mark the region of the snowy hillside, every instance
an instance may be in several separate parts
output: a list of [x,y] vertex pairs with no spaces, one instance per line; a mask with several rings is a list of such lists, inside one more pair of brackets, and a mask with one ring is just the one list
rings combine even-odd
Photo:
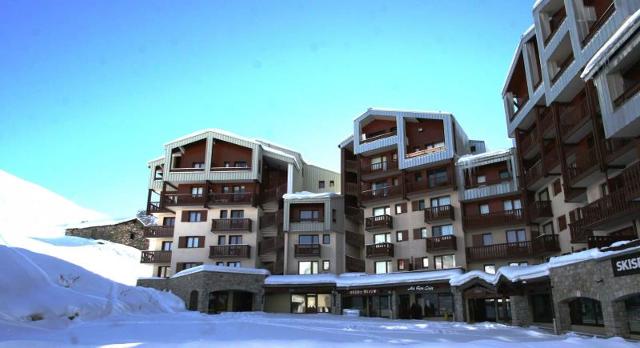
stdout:
[[[22,235],[34,235],[51,237],[64,235],[64,225],[84,221],[101,220],[108,219],[107,215],[81,207],[65,198],[40,186],[19,178],[0,169],[0,209],[3,213],[0,217],[0,233],[10,231],[14,233],[19,231]],[[42,208],[34,210],[34,206]]]

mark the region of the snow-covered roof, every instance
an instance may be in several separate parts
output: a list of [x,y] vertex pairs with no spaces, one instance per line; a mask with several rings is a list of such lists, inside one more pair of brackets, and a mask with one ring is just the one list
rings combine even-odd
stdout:
[[632,35],[634,35],[640,24],[640,10],[638,10],[629,17],[595,54],[586,65],[580,77],[585,80],[592,78],[598,71],[601,68],[606,64],[614,53],[623,46]]
[[490,160],[506,160],[508,156],[510,156],[512,152],[512,149],[498,149],[500,150],[495,150],[477,154],[470,154],[464,155],[458,158],[456,165],[464,167],[475,165],[482,162],[493,162]]
[[265,269],[254,268],[236,267],[220,266],[207,264],[190,268],[179,272],[172,276],[171,278],[175,278],[195,273],[202,272],[210,272],[229,273],[248,274],[263,275],[267,276],[271,273]]
[[306,191],[301,191],[303,192],[289,193],[283,195],[283,199],[288,200],[306,200],[323,199],[335,197],[339,197],[340,195],[336,193],[330,192],[318,193],[314,193]]
[[354,143],[353,142],[354,137],[353,134],[351,134],[344,139],[346,140],[344,140],[339,144],[339,148],[342,148],[349,145],[350,144]]
[[373,286],[397,284],[434,281],[449,281],[463,273],[462,268],[453,268],[453,269],[429,271],[400,272],[396,273],[378,274],[352,273],[344,273],[339,275],[329,274],[303,275],[273,275],[266,278],[265,285],[299,285],[322,284],[334,284],[339,288],[344,288],[366,286]]
[[[491,284],[496,285],[502,277],[512,282],[536,279],[548,276],[550,269],[581,262],[606,258],[614,255],[632,252],[640,249],[640,245],[620,250],[602,250],[595,248],[562,256],[551,257],[548,262],[536,265],[526,266],[504,266],[499,268],[496,274],[490,274],[480,271],[471,271],[451,279],[449,284],[456,287],[464,284],[473,279],[481,279]],[[612,245],[613,247],[623,245],[629,242],[617,242]]]
[[370,115],[371,114],[375,114],[376,112],[397,113],[422,114],[429,114],[448,115],[453,116],[453,114],[449,112],[445,111],[421,110],[394,109],[390,108],[376,107],[369,107],[365,113],[354,118],[354,122],[355,121],[366,114]]
[[136,217],[127,217],[129,218],[117,219],[108,219],[100,220],[84,221],[77,223],[64,226],[68,229],[79,229],[92,227],[107,226],[111,226],[136,220],[140,220]]

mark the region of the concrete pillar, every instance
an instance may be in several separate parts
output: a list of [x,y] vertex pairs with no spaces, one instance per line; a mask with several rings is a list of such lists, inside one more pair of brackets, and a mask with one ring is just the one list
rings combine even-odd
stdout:
[[398,298],[397,294],[395,290],[392,290],[391,293],[391,300],[390,306],[391,312],[391,319],[397,319],[398,317]]
[[342,298],[341,294],[336,291],[332,291],[332,296],[333,304],[332,302],[333,312],[334,314],[341,315],[342,313]]
[[512,322],[512,326],[513,325],[525,327],[530,326],[532,322],[532,315],[529,304],[528,297],[526,296],[510,296]]
[[464,308],[465,308],[464,304],[464,300],[462,292],[459,288],[455,287],[452,287],[451,290],[453,294],[454,304],[454,321],[458,321],[461,322],[465,321]]
[[612,336],[628,336],[629,334],[628,317],[624,301],[602,301],[601,303],[605,327],[607,335]]
[[208,311],[208,296],[209,298],[208,292],[205,291],[201,289],[198,289],[198,311],[203,313],[207,313]]

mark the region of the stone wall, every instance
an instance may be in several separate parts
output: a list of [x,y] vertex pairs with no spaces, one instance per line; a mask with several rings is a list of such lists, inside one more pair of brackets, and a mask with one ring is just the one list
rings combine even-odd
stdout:
[[129,221],[114,225],[96,226],[81,228],[76,228],[66,229],[65,235],[74,236],[92,239],[98,239],[110,241],[116,243],[127,245],[142,250],[148,250],[148,240],[143,235],[143,231],[144,227],[142,223],[136,219],[134,219]]

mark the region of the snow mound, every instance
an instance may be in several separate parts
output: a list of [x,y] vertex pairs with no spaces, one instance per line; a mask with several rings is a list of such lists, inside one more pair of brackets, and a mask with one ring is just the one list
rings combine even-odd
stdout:
[[78,266],[54,257],[29,251],[25,249],[6,246],[0,246],[0,262],[3,266],[0,278],[0,320],[18,322],[43,321],[55,325],[66,324],[73,320],[92,320],[116,314],[157,313],[171,313],[184,310],[184,303],[173,294],[152,289],[127,286],[107,279]]
[[319,199],[330,198],[339,196],[339,194],[331,192],[318,193],[314,193],[306,191],[302,191],[300,192],[292,193],[288,193],[283,195],[283,199],[288,200],[303,200],[310,199],[308,200]]
[[[19,231],[24,235],[49,236],[59,236],[64,235],[64,229],[67,224],[79,223],[83,221],[92,221],[109,219],[106,215],[80,206],[63,197],[40,186],[26,181],[4,171],[0,169],[0,211],[4,212],[0,216],[0,232]],[[33,206],[41,206],[46,208],[34,211]]]

